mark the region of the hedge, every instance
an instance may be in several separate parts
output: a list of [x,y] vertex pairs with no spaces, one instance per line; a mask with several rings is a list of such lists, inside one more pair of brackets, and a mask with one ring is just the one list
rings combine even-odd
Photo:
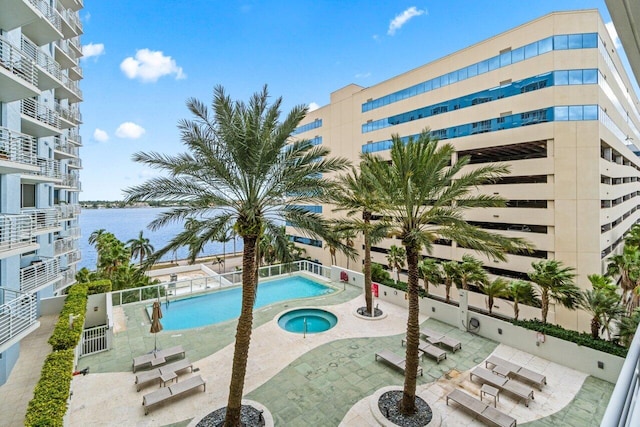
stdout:
[[[70,288],[66,299],[53,332],[48,341],[52,346],[54,351],[71,349],[75,348],[78,344],[82,335],[86,311],[88,286],[87,284],[76,284]],[[70,315],[73,315],[75,319],[71,328],[69,320]]]
[[73,374],[74,356],[74,349],[68,349],[69,350],[55,351],[48,355],[42,367],[40,379],[35,388],[33,397],[28,406],[25,418],[25,426],[30,427],[42,426],[53,427],[63,427],[63,418],[67,411],[67,403],[70,392],[70,386]]
[[112,282],[108,279],[103,279],[88,283],[88,295],[98,294],[110,292],[112,291]]

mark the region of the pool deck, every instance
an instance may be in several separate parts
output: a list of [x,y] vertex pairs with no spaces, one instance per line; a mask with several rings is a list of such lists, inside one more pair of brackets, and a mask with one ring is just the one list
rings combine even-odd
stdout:
[[[388,365],[374,360],[374,352],[386,348],[402,356],[405,350],[400,343],[406,328],[406,309],[387,303],[379,303],[387,318],[374,321],[360,319],[352,313],[364,303],[360,290],[349,286],[345,291],[319,298],[282,303],[256,310],[244,391],[245,398],[258,402],[270,410],[276,426],[377,426],[369,408],[369,397],[382,387],[403,385],[403,374]],[[73,377],[71,401],[68,414],[70,426],[100,425],[173,426],[193,426],[208,413],[226,404],[230,379],[236,321],[183,331],[164,331],[158,334],[158,347],[163,348],[181,344],[199,372],[184,375],[201,375],[207,383],[206,392],[195,392],[184,398],[158,407],[145,416],[141,404],[143,395],[158,388],[151,385],[136,393],[131,365],[132,358],[153,350],[154,337],[149,332],[149,321],[141,304],[116,308],[114,315],[119,319],[112,350],[79,359],[79,369],[90,367],[90,375]],[[453,405],[446,407],[445,396],[456,387],[479,397],[480,384],[469,380],[469,371],[493,353],[547,375],[548,385],[541,391],[535,389],[535,399],[528,408],[507,395],[500,394],[498,409],[516,418],[521,426],[598,426],[614,385],[582,373],[466,332],[423,316],[419,319],[423,325],[445,332],[462,341],[462,350],[455,353],[447,352],[447,359],[438,364],[430,359],[420,360],[425,375],[418,378],[418,395],[427,401],[445,426],[478,426],[485,425]],[[336,314],[339,323],[332,330],[305,337],[284,331],[277,326],[278,315],[292,307],[322,307]],[[19,417],[6,418],[0,410],[0,425],[23,425]],[[0,394],[5,396],[9,382],[0,388]]]

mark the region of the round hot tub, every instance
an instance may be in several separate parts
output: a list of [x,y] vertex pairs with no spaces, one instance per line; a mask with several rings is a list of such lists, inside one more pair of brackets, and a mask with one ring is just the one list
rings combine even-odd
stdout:
[[278,321],[279,326],[283,329],[289,332],[296,333],[309,334],[327,331],[332,328],[337,324],[337,317],[333,314],[325,310],[312,308],[305,308],[292,310],[281,315]]

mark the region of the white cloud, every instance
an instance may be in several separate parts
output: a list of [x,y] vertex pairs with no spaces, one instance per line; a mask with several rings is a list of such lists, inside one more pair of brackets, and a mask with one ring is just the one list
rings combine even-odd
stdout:
[[313,111],[319,109],[320,107],[320,105],[314,102],[312,102],[308,104],[309,111]]
[[617,49],[621,48],[621,43],[619,37],[612,21],[605,24],[605,25],[614,43],[615,48]]
[[132,139],[138,139],[146,132],[144,128],[132,122],[123,122],[117,129],[115,133],[117,137],[121,138]]
[[177,66],[176,61],[169,56],[165,56],[162,51],[152,51],[148,49],[141,49],[136,52],[135,58],[131,57],[127,57],[120,65],[121,69],[126,76],[131,79],[138,79],[144,82],[155,82],[161,77],[167,75],[175,75],[175,79],[185,79],[186,75],[183,71],[182,67]]
[[94,43],[89,43],[89,44],[82,46],[82,51],[83,55],[82,59],[86,59],[92,57],[97,57],[103,55],[105,52],[104,48],[104,44],[100,43],[92,44]]
[[380,38],[378,34],[375,34],[372,36],[373,40],[378,41],[380,40]]
[[107,132],[101,129],[97,128],[94,131],[93,136],[94,140],[98,141],[99,142],[105,142],[109,140],[109,136]]
[[397,30],[403,26],[411,19],[416,16],[419,16],[427,13],[426,10],[420,10],[413,6],[405,10],[401,13],[396,16],[390,23],[387,34],[393,36]]
[[371,72],[367,72],[365,73],[359,73],[355,74],[355,78],[359,79],[364,78],[370,77],[371,76]]

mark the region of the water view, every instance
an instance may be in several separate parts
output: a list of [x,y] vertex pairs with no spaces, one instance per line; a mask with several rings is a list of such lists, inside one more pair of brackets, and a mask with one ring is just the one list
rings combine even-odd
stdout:
[[[86,267],[94,270],[96,266],[97,254],[95,248],[88,243],[89,237],[94,230],[104,229],[112,233],[120,240],[125,242],[130,239],[137,238],[139,231],[143,231],[145,237],[149,238],[151,243],[156,250],[167,244],[170,239],[182,230],[182,224],[177,223],[168,225],[157,231],[152,231],[147,228],[148,224],[156,218],[165,208],[126,208],[122,209],[83,209],[79,221],[82,233],[79,245],[82,252],[82,259],[79,264],[79,268]],[[215,242],[205,246],[202,256],[223,253],[223,243]],[[188,251],[185,246],[174,253],[172,252],[166,255],[162,260],[183,259],[187,257]],[[234,249],[234,241],[226,242],[226,252],[231,253]],[[242,250],[242,239],[236,239],[236,250]]]

